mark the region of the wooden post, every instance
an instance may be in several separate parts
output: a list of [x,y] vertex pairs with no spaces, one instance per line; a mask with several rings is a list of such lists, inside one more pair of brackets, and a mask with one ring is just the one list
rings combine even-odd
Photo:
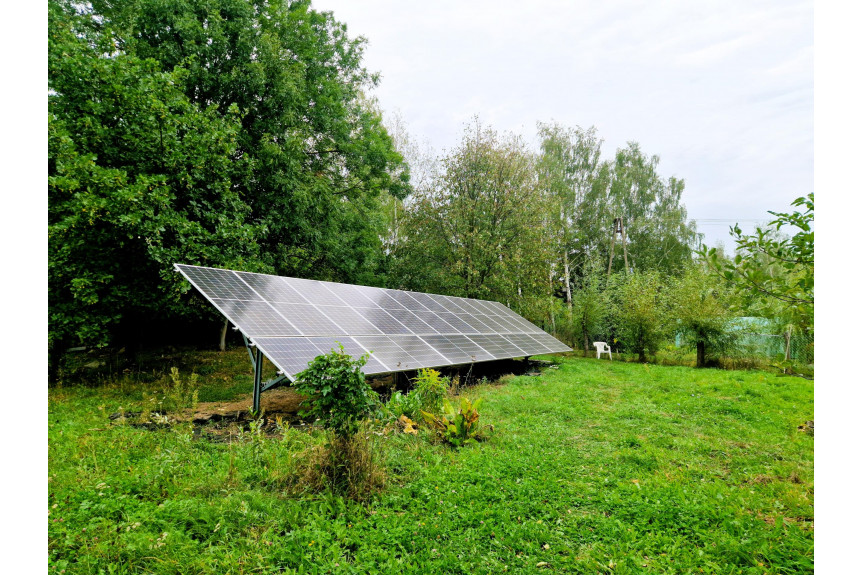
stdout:
[[228,327],[228,321],[226,318],[221,330],[219,346],[219,351],[226,351],[226,335]]

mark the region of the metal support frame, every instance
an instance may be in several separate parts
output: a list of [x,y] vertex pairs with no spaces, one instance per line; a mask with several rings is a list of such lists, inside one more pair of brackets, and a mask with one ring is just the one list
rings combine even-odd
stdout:
[[287,380],[287,376],[280,372],[276,377],[262,383],[263,358],[263,354],[259,348],[243,334],[243,339],[251,360],[254,372],[253,404],[252,409],[256,416],[260,414],[260,399],[261,393],[278,385]]

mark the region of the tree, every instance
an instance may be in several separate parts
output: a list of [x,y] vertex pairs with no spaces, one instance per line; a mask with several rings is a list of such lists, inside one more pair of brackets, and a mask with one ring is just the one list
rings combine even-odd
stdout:
[[378,80],[361,66],[364,40],[351,38],[331,14],[313,11],[308,2],[256,0],[133,0],[129,2],[50,0],[49,7],[49,285],[51,348],[62,351],[71,341],[101,345],[137,330],[142,323],[188,313],[187,286],[171,269],[174,261],[362,283],[372,281],[381,257],[381,239],[386,222],[381,208],[386,197],[403,197],[409,190],[409,173],[382,124],[380,115],[364,95]]
[[401,230],[401,243],[397,250],[397,276],[402,287],[468,297],[495,299],[532,314],[542,307],[534,299],[547,296],[549,256],[544,234],[543,217],[546,211],[534,178],[533,158],[521,140],[514,136],[502,137],[478,122],[467,130],[460,146],[443,159],[441,172],[428,188],[419,190],[407,203]]
[[612,324],[619,342],[625,350],[638,354],[638,361],[643,363],[647,361],[647,354],[655,354],[659,346],[667,337],[670,331],[668,297],[667,289],[661,280],[658,271],[636,271],[631,274],[621,273],[615,274],[609,278],[609,291],[613,303]]
[[[764,227],[757,227],[754,234],[744,235],[737,224],[730,229],[736,244],[735,255],[731,261],[722,258],[715,248],[700,250],[700,255],[714,271],[731,284],[748,305],[759,305],[773,310],[771,315],[787,318],[789,322],[805,329],[813,327],[814,311],[814,193],[797,199],[791,205],[804,210],[786,213],[768,212],[776,217]],[[796,231],[790,236],[781,234],[785,226]]]
[[[627,239],[630,266],[645,270],[657,270],[667,273],[679,274],[691,260],[693,250],[698,237],[694,223],[687,223],[687,213],[685,207],[680,203],[685,186],[683,180],[673,177],[663,180],[658,173],[659,156],[646,156],[636,142],[630,142],[626,147],[617,151],[611,171],[611,178],[603,221],[609,230],[614,217],[622,217]],[[614,269],[622,269],[619,263]]]
[[606,294],[602,291],[599,277],[596,274],[582,278],[580,289],[575,290],[573,297],[572,310],[572,327],[575,338],[583,345],[583,349],[586,355],[590,348],[592,338],[603,331],[608,314],[609,303]]
[[385,222],[379,211],[387,193],[402,199],[409,191],[409,172],[382,124],[380,113],[365,95],[379,80],[361,65],[365,39],[349,37],[345,25],[335,20],[332,13],[312,11],[309,1],[265,0],[136,0],[121,3],[99,0],[94,2],[95,11],[124,31],[121,49],[144,58],[153,58],[164,71],[184,67],[188,75],[182,87],[190,101],[204,108],[213,106],[224,115],[234,106],[239,111],[241,126],[235,158],[242,166],[244,176],[234,181],[235,188],[252,210],[252,218],[266,230],[260,241],[264,263],[278,274],[356,282],[367,281],[380,253],[380,240]]
[[146,318],[176,311],[176,281],[170,269],[174,261],[202,261],[213,265],[242,266],[257,256],[259,227],[249,221],[250,211],[231,184],[236,169],[232,161],[240,125],[233,111],[226,116],[193,105],[178,87],[185,80],[184,70],[162,71],[151,61],[116,52],[117,36],[109,26],[65,3],[49,3],[49,160],[48,164],[49,304],[49,341],[52,374],[56,374],[60,355],[73,341],[94,345],[108,343],[119,327],[134,332]]
[[596,130],[592,127],[588,130],[567,128],[554,123],[547,124],[539,123],[539,134],[541,138],[541,153],[537,168],[541,188],[547,196],[551,210],[549,217],[550,231],[557,242],[557,260],[562,264],[565,298],[568,308],[572,306],[572,288],[575,272],[584,274],[585,260],[591,246],[587,231],[592,227],[586,219],[587,197],[601,180],[600,176],[602,165],[600,161],[601,141],[596,135]]
[[671,316],[676,322],[675,330],[684,337],[684,342],[696,349],[696,367],[705,367],[708,362],[708,354],[713,356],[729,349],[735,341],[734,334],[729,325],[733,317],[733,299],[725,285],[719,282],[706,270],[698,266],[690,266],[680,278],[671,280],[669,298],[671,305]]
[[[681,201],[685,185],[683,180],[673,177],[664,180],[658,173],[659,157],[645,155],[637,143],[631,142],[624,148],[618,149],[612,161],[601,161],[601,140],[594,129],[568,128],[555,124],[540,124],[541,150],[538,169],[540,185],[557,209],[549,220],[558,248],[558,260],[563,268],[564,296],[569,302],[572,287],[578,278],[589,275],[599,268],[607,269],[613,219],[622,218],[627,238],[627,249],[631,267],[646,270],[659,270],[665,273],[678,274],[688,265],[698,236],[693,223],[687,223],[687,211]],[[613,266],[618,271],[623,269],[622,259]]]

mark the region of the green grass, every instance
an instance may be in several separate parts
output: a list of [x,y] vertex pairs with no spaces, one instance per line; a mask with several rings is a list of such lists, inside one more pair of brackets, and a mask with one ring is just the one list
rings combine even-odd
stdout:
[[[510,573],[813,573],[813,438],[796,428],[813,417],[813,381],[758,372],[703,370],[571,358],[538,376],[506,377],[502,382],[466,390],[467,395],[485,397],[481,422],[495,425],[489,441],[457,451],[429,443],[427,434],[375,436],[388,468],[389,484],[384,493],[365,506],[330,496],[288,496],[284,484],[305,449],[321,440],[319,432],[289,429],[280,437],[270,438],[248,434],[222,443],[196,438],[186,425],[156,432],[107,422],[107,414],[121,406],[132,410],[135,396],[119,388],[62,388],[49,394],[49,571],[71,573]],[[223,381],[221,394],[229,394],[233,386]]]

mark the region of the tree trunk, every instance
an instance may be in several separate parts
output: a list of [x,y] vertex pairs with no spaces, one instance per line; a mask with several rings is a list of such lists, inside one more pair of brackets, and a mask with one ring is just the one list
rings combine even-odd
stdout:
[[554,311],[553,307],[554,299],[553,276],[554,278],[554,263],[552,262],[549,269],[549,287],[550,303],[552,304],[550,307],[550,317],[552,328],[552,333],[556,336],[556,329]]
[[696,367],[701,368],[705,366],[705,341],[696,341],[696,352],[697,356],[696,361]]
[[[790,327],[786,329],[784,334],[785,344],[785,362],[789,362],[791,357],[791,329]],[[789,368],[786,366],[782,371],[787,374],[789,372]]]
[[219,346],[219,351],[226,351],[226,337],[228,326],[228,320],[226,319],[223,324],[221,330]]
[[66,348],[64,341],[59,343],[49,347],[49,371],[48,376],[50,385],[56,384],[59,380],[59,374]]
[[566,287],[566,302],[568,307],[570,318],[572,314],[572,294],[570,282],[570,271],[568,259],[568,254],[566,250],[564,250],[564,268]]
[[585,332],[583,332],[583,341],[584,357],[587,357],[589,352],[589,341],[588,334],[585,330]]

